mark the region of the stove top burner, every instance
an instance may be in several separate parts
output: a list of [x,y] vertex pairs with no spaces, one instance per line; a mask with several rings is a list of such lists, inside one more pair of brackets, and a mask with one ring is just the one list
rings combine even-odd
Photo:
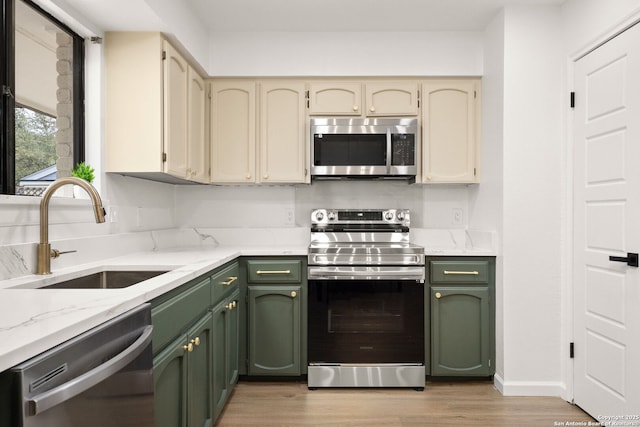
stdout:
[[424,265],[424,248],[411,243],[409,231],[410,213],[408,209],[352,210],[316,209],[311,212],[311,242],[309,248],[309,265],[324,266],[417,266]]

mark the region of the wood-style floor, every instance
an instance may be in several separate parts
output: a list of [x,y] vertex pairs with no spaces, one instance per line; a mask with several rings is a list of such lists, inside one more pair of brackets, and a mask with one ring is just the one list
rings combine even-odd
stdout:
[[410,426],[538,426],[580,425],[567,423],[595,421],[578,407],[559,398],[551,397],[506,397],[501,395],[489,381],[476,382],[428,382],[424,392],[407,389],[319,389],[310,392],[304,382],[239,382],[216,426]]

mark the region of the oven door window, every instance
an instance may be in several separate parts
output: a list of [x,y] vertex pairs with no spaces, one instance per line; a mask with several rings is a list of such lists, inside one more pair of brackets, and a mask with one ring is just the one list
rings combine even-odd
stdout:
[[308,354],[310,363],[424,363],[424,285],[413,281],[385,281],[353,280],[335,281],[311,280],[309,284],[309,339]]
[[385,166],[387,155],[387,134],[313,134],[314,166]]

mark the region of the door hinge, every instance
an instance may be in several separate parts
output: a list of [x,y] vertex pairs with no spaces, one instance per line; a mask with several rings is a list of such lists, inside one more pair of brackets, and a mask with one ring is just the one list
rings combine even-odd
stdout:
[[575,343],[571,342],[569,348],[569,356],[570,358],[574,358],[574,344]]
[[162,52],[162,60],[166,60],[166,52],[164,49]]
[[570,108],[575,108],[575,92],[570,92]]
[[162,154],[162,162],[166,162],[167,160],[167,155],[164,151]]

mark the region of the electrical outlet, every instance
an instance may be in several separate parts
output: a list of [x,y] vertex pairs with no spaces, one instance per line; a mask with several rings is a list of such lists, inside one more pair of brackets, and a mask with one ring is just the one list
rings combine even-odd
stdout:
[[288,209],[286,209],[285,220],[285,225],[293,225],[295,221],[295,216],[294,209],[290,208]]
[[455,225],[462,225],[463,221],[463,210],[460,208],[453,208],[452,211],[452,224]]

